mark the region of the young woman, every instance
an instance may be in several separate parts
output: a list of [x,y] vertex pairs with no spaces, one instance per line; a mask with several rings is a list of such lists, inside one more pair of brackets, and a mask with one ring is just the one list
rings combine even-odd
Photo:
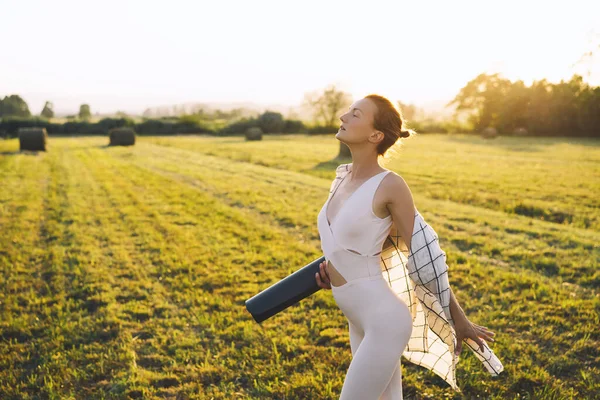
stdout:
[[[335,137],[351,149],[352,163],[339,165],[330,193],[318,216],[318,227],[323,252],[327,261],[323,263],[315,277],[319,286],[331,290],[337,304],[348,320],[351,352],[353,356],[342,387],[340,400],[391,400],[402,399],[402,379],[400,358],[403,353],[412,361],[429,368],[441,375],[459,391],[454,382],[454,368],[461,350],[463,339],[469,339],[489,356],[490,352],[482,338],[492,341],[495,334],[485,327],[474,324],[467,319],[447,283],[440,279],[445,270],[445,253],[438,247],[436,256],[432,256],[432,249],[438,236],[425,222],[415,207],[410,189],[401,176],[380,166],[378,160],[398,139],[411,136],[414,132],[404,129],[401,113],[390,101],[380,95],[370,95],[357,101],[340,117],[341,125]],[[387,250],[395,248],[400,243],[391,241],[391,237],[412,239],[404,242],[409,254],[407,275],[411,275],[411,287],[400,293],[381,265]],[[419,309],[416,302],[404,293],[420,300]],[[413,328],[425,329],[417,336]],[[501,365],[496,358],[496,370],[501,370]],[[447,332],[445,339],[440,336],[441,332]],[[423,266],[417,265],[419,256]],[[436,335],[431,334],[430,328],[435,330]]]

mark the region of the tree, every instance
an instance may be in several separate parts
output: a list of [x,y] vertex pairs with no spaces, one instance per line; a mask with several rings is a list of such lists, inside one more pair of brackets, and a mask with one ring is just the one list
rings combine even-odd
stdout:
[[579,60],[572,64],[571,67],[572,68],[582,65],[581,66],[585,67],[585,73],[588,79],[591,78],[594,65],[597,65],[597,57],[600,52],[600,33],[588,32],[589,37],[588,41],[589,51],[584,52],[579,59]]
[[18,95],[10,95],[12,96],[7,96],[3,99],[0,99],[0,117],[12,116],[15,117],[22,117],[26,118],[31,116],[29,108],[26,102]]
[[581,95],[579,113],[578,124],[582,133],[587,136],[593,136],[600,137],[600,87],[594,87],[587,90]]
[[282,114],[277,112],[269,111],[268,110],[261,114],[258,118],[258,125],[264,133],[281,133],[285,125],[285,121]]
[[[345,109],[349,107],[352,102],[352,98],[350,94],[346,92],[337,89],[335,85],[331,85],[320,91],[305,94],[305,104],[313,113],[314,120],[318,123],[327,128],[333,128],[337,126],[339,117]],[[351,155],[348,147],[344,143],[340,142],[340,147],[337,159],[349,158]]]
[[407,121],[414,121],[417,113],[417,107],[413,104],[405,104],[400,101],[398,101],[398,105],[401,111],[403,118]]
[[511,82],[498,76],[498,74],[491,75],[481,74],[466,85],[450,104],[457,104],[457,111],[467,111],[470,115],[473,126],[477,131],[490,127],[496,128],[499,132],[510,133],[525,129],[531,134],[541,136],[555,135],[578,136],[600,136],[600,88],[585,83],[582,76],[576,74],[569,80],[554,84],[544,79],[533,82],[529,88],[521,81]]
[[79,113],[78,115],[80,119],[85,120],[89,120],[91,117],[91,110],[89,105],[87,104],[82,104],[80,107]]
[[143,117],[146,118],[150,118],[154,116],[154,110],[150,108],[147,108],[142,114]]
[[352,101],[352,98],[350,94],[337,89],[335,85],[331,85],[321,91],[314,92],[305,94],[305,104],[310,108],[313,113],[313,116],[316,122],[326,127],[333,127],[337,126],[337,121],[342,111],[349,107]]
[[527,127],[528,117],[527,115],[528,109],[531,103],[531,91],[526,86],[523,81],[520,80],[513,83],[508,89],[504,97],[502,105],[498,113],[498,120],[496,128],[500,131],[506,133],[513,132],[517,129]]
[[489,127],[494,127],[499,123],[498,118],[503,106],[503,102],[512,84],[509,80],[502,78],[498,73],[490,75],[481,74],[469,82],[448,105],[456,104],[456,112],[466,111],[471,113],[471,121],[477,131]]
[[53,104],[47,100],[42,111],[40,115],[45,118],[49,119],[54,117]]

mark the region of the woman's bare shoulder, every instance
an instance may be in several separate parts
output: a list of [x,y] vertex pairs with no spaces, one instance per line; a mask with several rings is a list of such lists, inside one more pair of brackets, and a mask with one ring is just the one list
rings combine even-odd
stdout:
[[389,203],[398,203],[406,205],[410,205],[413,204],[413,200],[412,193],[405,179],[395,172],[390,170],[390,173],[386,175],[382,182],[382,188]]

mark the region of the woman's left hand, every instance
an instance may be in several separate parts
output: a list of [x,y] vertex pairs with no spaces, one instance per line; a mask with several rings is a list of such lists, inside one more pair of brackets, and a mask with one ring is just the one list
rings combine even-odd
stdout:
[[327,261],[324,261],[319,264],[319,272],[316,273],[315,276],[317,283],[318,286],[324,289],[331,289],[331,282],[326,268],[327,264]]
[[494,340],[495,333],[491,331],[486,327],[475,324],[470,321],[465,317],[455,321],[455,329],[457,337],[457,343],[455,351],[456,355],[460,355],[462,348],[462,344],[463,340],[468,338],[473,340],[479,345],[482,352],[484,343],[481,338],[493,342]]

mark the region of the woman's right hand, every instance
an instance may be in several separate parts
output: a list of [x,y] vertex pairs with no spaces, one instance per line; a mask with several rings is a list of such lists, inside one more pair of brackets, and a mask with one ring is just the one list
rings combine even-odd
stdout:
[[319,264],[319,272],[315,274],[316,279],[317,283],[318,286],[324,289],[331,289],[331,285],[329,276],[326,269],[327,263],[327,261],[323,261],[323,262]]

